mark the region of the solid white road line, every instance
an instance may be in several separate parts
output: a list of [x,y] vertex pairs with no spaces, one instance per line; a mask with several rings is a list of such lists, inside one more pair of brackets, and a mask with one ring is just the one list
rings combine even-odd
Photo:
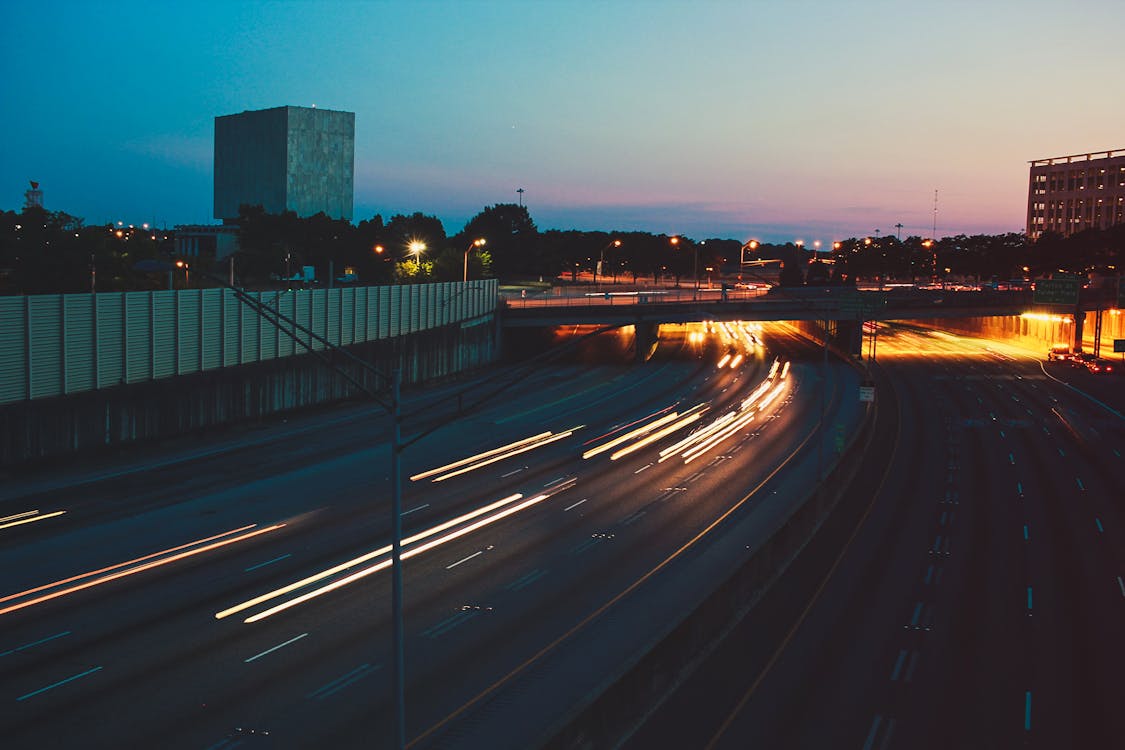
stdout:
[[244,660],[244,663],[249,663],[295,642],[309,635],[307,632],[277,645],[258,654]]

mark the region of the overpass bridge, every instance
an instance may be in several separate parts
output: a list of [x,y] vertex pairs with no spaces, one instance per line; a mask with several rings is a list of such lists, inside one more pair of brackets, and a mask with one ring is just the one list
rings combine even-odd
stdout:
[[[1035,308],[1030,291],[889,289],[884,291],[826,286],[772,291],[644,289],[514,298],[502,298],[502,325],[506,327],[546,327],[566,325],[655,325],[709,320],[718,321],[855,321],[1018,316]],[[1067,312],[1055,306],[1038,306],[1047,311]]]

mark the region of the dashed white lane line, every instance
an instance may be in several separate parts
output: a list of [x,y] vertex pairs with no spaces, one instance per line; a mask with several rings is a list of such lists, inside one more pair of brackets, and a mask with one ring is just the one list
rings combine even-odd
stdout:
[[1031,705],[1032,695],[1031,691],[1026,691],[1025,696],[1025,716],[1024,727],[1025,731],[1030,731],[1031,727]]
[[307,633],[302,634],[255,655],[244,660],[244,663],[249,663],[302,639],[310,634],[306,632]]
[[652,467],[654,465],[650,463],[634,471],[634,474],[638,474]]
[[1117,581],[1123,597],[1125,597],[1125,581],[1123,581],[1122,577],[1118,575]]
[[410,514],[424,509],[429,507],[429,504],[427,503],[403,512],[400,514],[400,518]]
[[1023,525],[1023,537],[1025,541],[1029,541],[1029,529],[1027,524]]
[[529,467],[524,466],[516,469],[507,473],[501,475],[501,478],[507,478],[512,476],[523,471]]
[[1022,487],[1022,482],[1017,482],[1017,491],[1020,497],[1024,497],[1023,485]]
[[445,570],[449,570],[462,564],[478,556],[483,554],[484,550],[478,550],[478,551],[447,566],[446,566]]
[[1099,517],[1095,517],[1095,522],[1099,533],[1104,533],[1104,529]]
[[4,652],[0,652],[0,657],[20,652],[71,634],[71,631],[65,631],[22,645]]
[[1033,605],[1032,588],[1030,585],[1027,589],[1027,606],[1028,614],[1030,615],[1032,611]]
[[1080,478],[1076,476],[1076,481],[1077,485],[1080,490],[1085,491],[1085,488]]
[[571,505],[564,508],[564,512],[572,509],[586,502],[587,502],[588,498],[583,498],[583,499]]
[[249,567],[243,570],[245,572],[249,572],[272,564],[288,558],[292,556],[290,552],[286,554],[272,559]]
[[907,652],[905,649],[901,649],[891,674],[890,681],[897,681],[904,663],[907,657]]

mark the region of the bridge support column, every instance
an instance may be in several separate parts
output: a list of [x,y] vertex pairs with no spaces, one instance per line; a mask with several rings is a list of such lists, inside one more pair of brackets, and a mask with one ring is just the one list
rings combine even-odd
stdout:
[[1077,352],[1082,352],[1083,348],[1084,328],[1086,314],[1084,310],[1078,309],[1074,315],[1074,338],[1072,346],[1072,351]]
[[658,341],[658,324],[638,321],[634,324],[635,334],[635,362],[642,363],[646,361],[651,355]]

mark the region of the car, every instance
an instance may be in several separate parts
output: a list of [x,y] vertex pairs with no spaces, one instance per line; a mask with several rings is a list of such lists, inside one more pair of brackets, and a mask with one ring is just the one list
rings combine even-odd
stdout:
[[1112,373],[1114,370],[1114,364],[1108,360],[1100,358],[1091,358],[1086,363],[1087,370],[1092,373]]
[[1080,369],[1085,369],[1088,361],[1095,359],[1095,357],[1092,353],[1086,352],[1078,352],[1073,354],[1072,354],[1068,361],[1073,368]]
[[1065,361],[1070,359],[1073,355],[1068,345],[1054,345],[1048,351],[1048,361],[1056,361],[1054,360]]

